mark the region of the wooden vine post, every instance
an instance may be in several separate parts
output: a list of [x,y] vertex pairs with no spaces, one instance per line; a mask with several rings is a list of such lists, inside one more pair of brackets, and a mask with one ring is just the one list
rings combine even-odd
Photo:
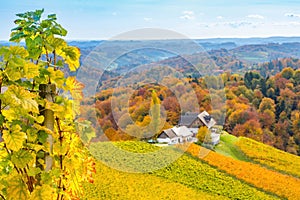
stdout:
[[[39,89],[40,93],[39,94],[41,97],[42,98],[50,102],[54,102],[54,98],[56,93],[56,86],[53,84],[40,84]],[[44,117],[44,121],[43,125],[48,129],[52,131],[54,131],[54,122],[55,124],[54,117],[54,112],[51,110],[42,108],[41,113]],[[48,171],[52,169],[53,163],[53,157],[48,154],[45,155],[45,162],[46,166],[45,170]],[[49,144],[50,151],[49,151],[52,155],[53,151],[53,136],[49,134],[47,140],[47,141]]]

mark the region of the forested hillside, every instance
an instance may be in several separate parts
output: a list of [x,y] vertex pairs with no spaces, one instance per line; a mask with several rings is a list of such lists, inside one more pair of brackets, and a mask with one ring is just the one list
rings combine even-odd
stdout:
[[[112,111],[111,104],[112,99],[120,101],[128,91],[128,88],[120,86],[117,88],[104,89],[92,98],[87,98],[84,103],[83,117],[100,124],[103,130],[98,129],[98,139],[104,139],[101,135],[101,130],[110,140],[126,140],[135,138],[123,132],[133,127],[128,125],[128,120],[133,120],[138,126],[143,127],[150,123],[150,119],[149,112],[151,100],[151,93],[155,90],[165,111],[162,115],[163,121],[165,122],[163,127],[167,128],[177,124],[186,107],[190,107],[193,103],[201,105],[199,111],[206,110],[210,112],[218,121],[221,126],[224,120],[224,129],[237,136],[246,136],[294,154],[299,154],[300,134],[300,110],[299,98],[300,86],[300,69],[285,68],[279,73],[273,76],[264,77],[255,71],[248,71],[244,76],[236,74],[224,73],[217,76],[211,76],[199,78],[185,78],[184,81],[174,77],[164,77],[164,71],[157,72],[154,67],[147,72],[136,74],[139,80],[146,80],[149,74],[158,73],[157,75],[163,77],[161,82],[168,82],[167,88],[157,84],[148,84],[132,85],[135,89],[131,95],[129,105],[129,113],[121,108],[119,114],[118,121],[115,121]],[[130,79],[126,79],[122,82],[130,84],[130,80],[135,80],[135,76],[130,76]],[[192,102],[192,97],[195,92],[198,102]],[[104,84],[114,86],[113,80],[109,80]],[[175,95],[170,88],[176,88],[179,92]],[[144,134],[142,129],[135,131],[140,134]],[[95,115],[90,110],[95,107],[96,108]],[[186,85],[191,85],[192,90],[188,89]],[[178,98],[184,99],[184,101],[178,102]],[[208,82],[211,88],[206,87]],[[93,115],[98,117],[92,119]],[[227,104],[222,104],[223,100]],[[121,130],[119,126],[123,127]]]

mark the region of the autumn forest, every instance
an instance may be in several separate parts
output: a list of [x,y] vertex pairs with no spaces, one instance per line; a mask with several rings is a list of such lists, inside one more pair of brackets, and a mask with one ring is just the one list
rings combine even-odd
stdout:
[[[231,133],[236,136],[245,136],[275,147],[293,154],[299,155],[300,135],[300,114],[299,110],[300,106],[299,102],[300,82],[300,71],[297,67],[295,59],[287,58],[283,59],[279,59],[266,63],[258,64],[262,67],[258,70],[247,71],[245,74],[225,72],[213,76],[192,77],[188,75],[183,79],[163,75],[170,74],[167,69],[159,71],[154,67],[137,74],[130,75],[131,80],[143,80],[147,79],[147,74],[151,74],[155,73],[161,77],[161,82],[166,84],[133,84],[136,89],[131,94],[128,110],[114,107],[114,109],[119,109],[117,121],[115,119],[111,105],[112,101],[121,101],[126,95],[129,90],[126,86],[115,88],[105,88],[100,90],[94,98],[86,98],[84,102],[82,117],[94,122],[94,126],[98,123],[102,126],[97,132],[98,134],[96,140],[111,140],[115,141],[137,139],[125,132],[138,132],[135,134],[140,134],[138,138],[145,138],[143,127],[145,127],[151,122],[151,117],[149,112],[154,90],[164,110],[161,114],[162,122],[161,129],[165,129],[178,124],[180,117],[187,108],[191,106],[193,94],[196,94],[197,100],[195,107],[198,102],[200,106],[198,111],[207,110],[214,116],[227,132]],[[107,80],[104,85],[114,85],[117,78]],[[130,123],[130,119],[141,128],[136,131]],[[270,75],[261,75],[263,71],[268,71]],[[184,101],[179,102],[178,97],[184,99]],[[176,94],[171,90],[175,88]],[[191,88],[185,86],[191,84]],[[130,82],[128,78],[126,82]]]

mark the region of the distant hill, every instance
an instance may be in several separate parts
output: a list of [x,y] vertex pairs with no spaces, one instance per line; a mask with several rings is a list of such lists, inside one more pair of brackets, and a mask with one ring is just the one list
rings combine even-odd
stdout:
[[[115,78],[120,75],[128,72],[137,67],[146,68],[150,66],[161,65],[169,66],[194,77],[200,76],[191,67],[192,65],[203,74],[217,74],[226,71],[243,74],[247,71],[254,69],[260,71],[263,66],[263,76],[270,75],[263,63],[285,58],[300,58],[300,37],[271,37],[269,38],[220,38],[206,39],[184,40],[170,40],[124,41],[69,41],[69,44],[76,46],[81,49],[81,67],[77,73],[78,79],[87,86],[84,92],[86,96],[93,95],[98,84],[110,78]],[[5,41],[0,41],[0,45],[9,45],[13,43]],[[172,50],[176,52],[181,52],[185,56],[175,54]],[[275,69],[272,72],[273,75],[279,71]],[[153,46],[156,48],[147,48]]]
[[246,45],[240,46],[229,51],[233,54],[233,55],[237,57],[238,59],[248,61],[246,62],[255,63],[264,62],[281,58],[290,58],[288,57],[300,58],[300,43],[298,42],[295,42],[291,43],[284,43],[280,44],[278,43],[258,44]]
[[[127,71],[137,66],[149,64],[154,65],[156,64],[175,65],[171,63],[176,63],[179,68],[184,67],[185,63],[177,59],[182,56],[166,51],[169,49],[179,49],[184,41],[175,40],[173,41],[118,41],[107,44],[102,44],[107,46],[102,47],[100,42],[69,42],[72,44],[78,46],[81,50],[82,56],[81,63],[91,65],[95,68],[103,70],[111,70],[116,69],[120,73]],[[199,48],[192,48],[179,52],[184,52],[187,58],[194,61],[193,64],[197,63],[202,64],[203,58],[212,59],[220,69],[226,69],[231,68],[234,70],[235,66],[231,66],[232,62],[241,62],[248,66],[281,58],[300,58],[300,42],[281,43],[271,43],[255,44],[237,45],[236,43],[230,42],[224,43],[200,42],[196,40],[200,44]],[[160,43],[157,49],[151,49],[145,47],[153,43]],[[131,49],[137,43],[143,43],[143,45],[138,44],[138,47],[146,46],[129,52],[125,49]],[[123,49],[123,54],[115,58],[112,56],[118,52],[122,52]],[[88,59],[85,58],[90,57],[94,57],[92,62]],[[164,44],[169,46],[164,50]],[[292,41],[297,39],[295,37]],[[237,66],[243,68],[243,66]]]
[[281,37],[277,36],[279,37],[269,37],[263,38],[258,37],[250,38],[220,38],[202,39],[196,39],[197,42],[201,43],[205,42],[212,43],[226,43],[231,42],[229,43],[234,43],[238,46],[254,44],[259,44],[278,43],[280,44],[285,43],[291,43],[298,42],[300,41],[300,37]]

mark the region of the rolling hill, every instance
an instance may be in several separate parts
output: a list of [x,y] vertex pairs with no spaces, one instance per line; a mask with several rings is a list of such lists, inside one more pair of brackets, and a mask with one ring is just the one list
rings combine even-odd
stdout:
[[[298,199],[300,192],[300,180],[296,175],[284,173],[282,169],[278,169],[272,166],[268,167],[266,163],[260,163],[247,153],[244,146],[251,147],[259,146],[267,148],[269,151],[259,151],[262,158],[266,156],[275,158],[280,155],[286,155],[281,159],[286,159],[295,164],[292,167],[299,167],[298,157],[289,154],[264,145],[245,138],[236,138],[230,135],[224,134],[222,137],[221,147],[216,146],[217,152],[203,149],[204,148],[194,144],[189,146],[186,152],[181,150],[183,146],[171,147],[159,147],[142,142],[126,141],[128,142],[110,142],[94,143],[90,145],[90,150],[97,160],[97,172],[94,184],[85,184],[86,199],[201,199]],[[169,158],[177,158],[172,162],[168,163]],[[208,151],[201,156],[202,151]],[[125,156],[133,153],[132,157]],[[145,173],[132,173],[135,172],[143,172],[143,168]],[[161,167],[161,163],[166,164]],[[248,151],[252,151],[248,147]]]
[[[247,71],[255,69],[261,72],[260,68],[264,68],[263,64],[267,62],[277,61],[281,59],[290,58],[300,58],[300,42],[299,38],[270,38],[263,40],[249,40],[246,44],[247,40],[194,40],[188,41],[184,40],[150,41],[113,41],[109,42],[101,41],[71,41],[70,44],[76,46],[81,49],[81,62],[82,66],[77,73],[78,79],[88,87],[83,91],[87,97],[95,94],[96,86],[109,79],[114,79],[131,71],[136,68],[147,69],[152,66],[169,66],[187,75],[199,77],[199,70],[202,74],[218,74],[226,71],[243,74]],[[275,67],[276,69],[272,69],[264,70],[263,75],[265,76],[277,73],[282,69]],[[269,70],[273,72],[270,74],[265,72]],[[187,47],[191,46],[191,48],[182,48],[182,46]]]

